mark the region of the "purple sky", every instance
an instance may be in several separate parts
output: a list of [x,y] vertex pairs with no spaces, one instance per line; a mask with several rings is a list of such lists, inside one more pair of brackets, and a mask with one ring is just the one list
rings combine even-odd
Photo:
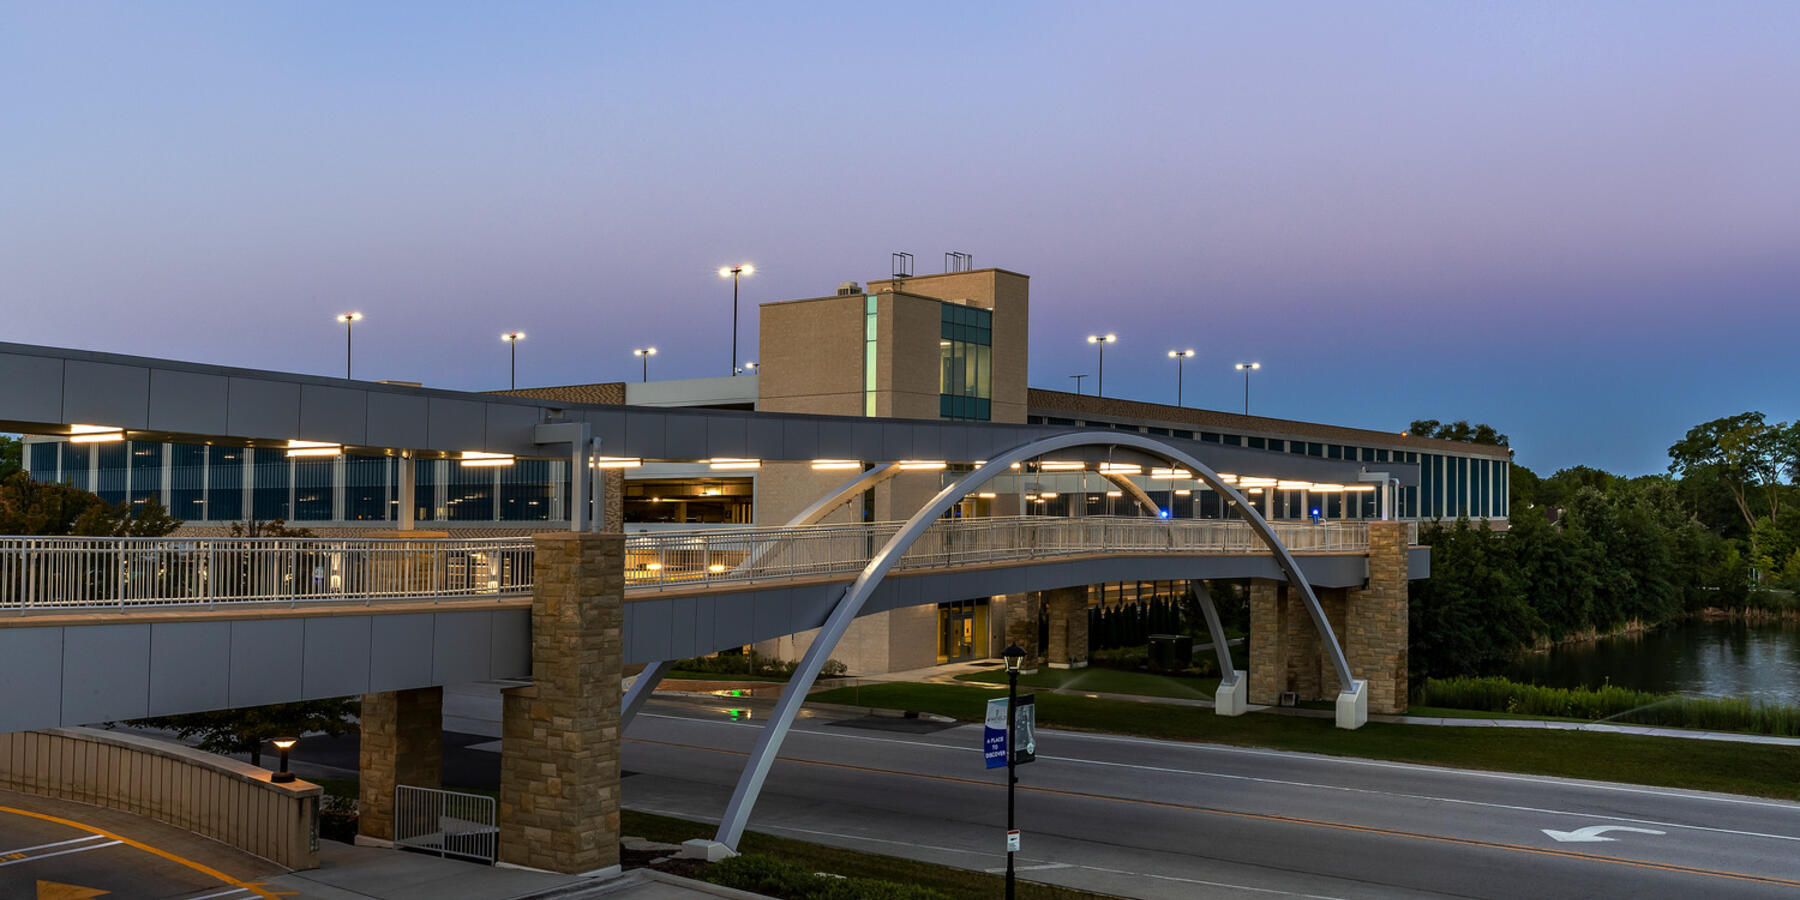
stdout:
[[1784,421],[1800,414],[1800,3],[1566,4],[903,4],[396,4],[13,4],[0,12],[0,289],[9,340],[325,374],[342,372],[342,332],[333,314],[360,308],[356,374],[474,390],[506,386],[505,330],[522,329],[521,385],[636,378],[632,346],[658,345],[653,377],[725,374],[730,294],[718,265],[754,261],[744,303],[829,293],[838,281],[885,276],[890,250],[911,250],[925,274],[952,248],[1033,276],[1032,383],[1062,389],[1094,363],[1085,333],[1109,329],[1108,394],[1172,402],[1174,347],[1199,349],[1186,371],[1189,404],[1235,409],[1242,399],[1232,361],[1258,358],[1253,412],[1397,431],[1414,417],[1487,420],[1512,436],[1520,462],[1545,472],[1580,462],[1634,474],[1664,469],[1666,447],[1697,421],[1756,408]]

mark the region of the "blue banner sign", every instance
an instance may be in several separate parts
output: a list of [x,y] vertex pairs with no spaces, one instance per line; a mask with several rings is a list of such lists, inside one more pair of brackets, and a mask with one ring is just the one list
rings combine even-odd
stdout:
[[983,749],[986,768],[992,769],[1006,766],[1007,740],[1006,718],[1009,701],[1005,698],[997,698],[988,700],[985,717]]

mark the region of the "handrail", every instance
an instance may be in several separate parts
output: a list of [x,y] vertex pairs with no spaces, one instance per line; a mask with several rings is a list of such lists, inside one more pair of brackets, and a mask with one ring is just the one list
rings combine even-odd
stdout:
[[[531,536],[476,539],[404,538],[176,538],[0,537],[0,610],[133,608],[147,606],[318,602],[529,594],[533,584]],[[626,536],[624,582],[631,591],[702,587],[859,572],[904,522],[876,522],[745,529],[654,532]],[[1236,520],[1017,516],[943,520],[934,524],[894,567],[900,571],[1091,554],[1251,554],[1268,552],[1246,523]],[[1295,552],[1355,552],[1368,548],[1368,522],[1274,523],[1282,542]],[[1410,523],[1409,543],[1417,543],[1416,523]]]

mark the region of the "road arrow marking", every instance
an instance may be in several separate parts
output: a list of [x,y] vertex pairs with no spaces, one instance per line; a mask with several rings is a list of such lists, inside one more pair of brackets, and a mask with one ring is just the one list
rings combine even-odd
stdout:
[[69,884],[38,880],[36,884],[36,900],[86,900],[110,893],[106,890],[88,888]]
[[1541,829],[1544,833],[1559,842],[1606,842],[1618,840],[1615,838],[1603,836],[1604,832],[1613,831],[1633,832],[1654,835],[1663,835],[1667,832],[1657,830],[1624,826],[1604,825],[1594,825],[1571,831],[1559,831],[1551,829]]

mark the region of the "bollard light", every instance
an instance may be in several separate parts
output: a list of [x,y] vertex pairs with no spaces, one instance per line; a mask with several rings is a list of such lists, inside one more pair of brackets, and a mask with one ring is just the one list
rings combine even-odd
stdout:
[[297,743],[297,739],[292,737],[273,738],[272,743],[279,751],[279,770],[271,775],[271,783],[290,783],[296,780],[294,775],[289,769],[289,753],[292,747]]

